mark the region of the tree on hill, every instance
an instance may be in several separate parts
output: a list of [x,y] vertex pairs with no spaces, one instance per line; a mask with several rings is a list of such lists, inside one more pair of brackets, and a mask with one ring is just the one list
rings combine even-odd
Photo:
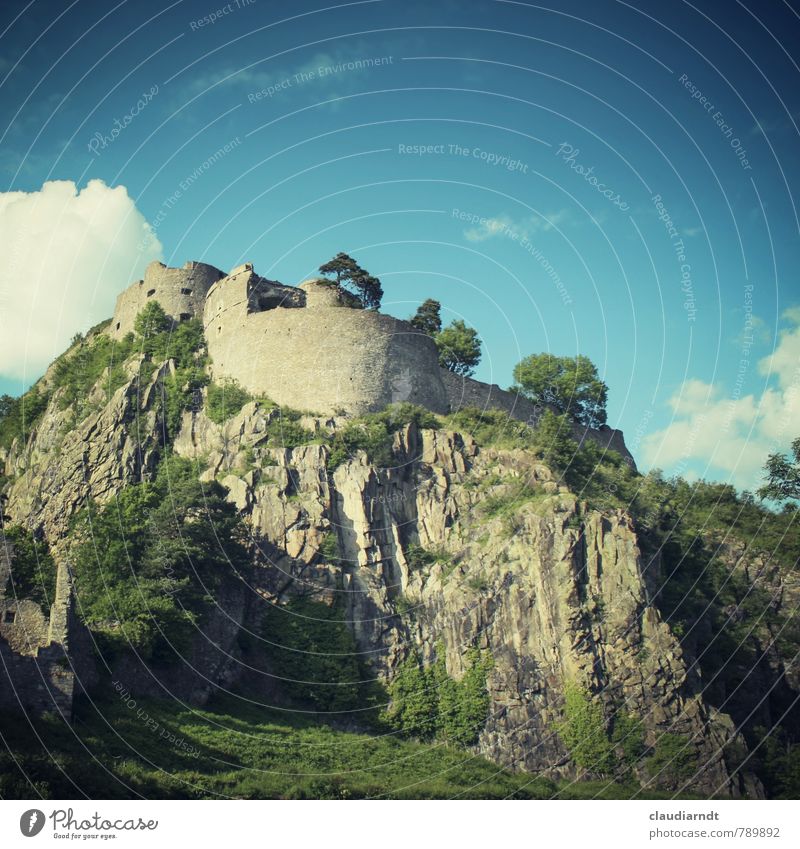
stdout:
[[149,301],[138,314],[134,323],[134,328],[136,335],[142,339],[147,339],[160,333],[170,330],[172,326],[172,322],[161,306],[157,301]]
[[434,336],[442,330],[441,309],[441,305],[438,301],[428,298],[418,308],[414,316],[410,319],[410,323],[419,331],[431,336]]
[[513,375],[516,383],[513,389],[535,403],[549,404],[585,426],[598,427],[606,423],[607,386],[599,377],[596,367],[589,358],[582,355],[574,357],[557,357],[547,353],[528,356],[515,366]]
[[769,455],[764,467],[764,472],[767,482],[756,492],[760,498],[781,501],[788,499],[800,499],[800,436],[791,443],[792,460],[786,455],[777,453]]
[[437,333],[433,337],[439,352],[439,359],[440,365],[460,376],[471,376],[481,359],[481,341],[476,330],[467,326],[462,320],[454,320],[451,324]]
[[319,267],[319,271],[323,276],[334,277],[336,286],[357,296],[365,309],[379,310],[383,294],[383,290],[379,279],[371,275],[364,269],[359,266],[353,258],[344,253],[340,252],[332,259]]

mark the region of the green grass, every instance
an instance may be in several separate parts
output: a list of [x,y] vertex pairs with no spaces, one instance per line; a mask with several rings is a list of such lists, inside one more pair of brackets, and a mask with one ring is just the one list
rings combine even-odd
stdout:
[[326,798],[525,798],[627,798],[637,791],[633,786],[596,782],[558,785],[551,781],[505,770],[455,747],[404,740],[395,735],[376,736],[340,731],[302,715],[273,711],[227,696],[202,709],[184,708],[174,702],[137,699],[133,709],[116,693],[93,705],[81,703],[72,729],[54,717],[36,722],[36,728],[46,742],[50,754],[38,743],[25,718],[2,716],[2,734],[28,779],[4,749],[0,755],[0,795],[4,798],[74,798],[85,795],[91,798]]

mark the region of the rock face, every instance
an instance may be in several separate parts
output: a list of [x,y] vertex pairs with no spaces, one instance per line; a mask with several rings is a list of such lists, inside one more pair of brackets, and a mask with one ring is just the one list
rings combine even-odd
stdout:
[[5,475],[13,479],[7,493],[8,509],[14,520],[42,532],[57,545],[66,533],[71,519],[90,496],[104,503],[123,487],[139,480],[154,468],[160,454],[161,424],[158,407],[161,380],[175,369],[170,360],[153,369],[151,379],[142,385],[137,376],[139,360],[128,363],[128,381],[107,400],[102,386],[96,386],[88,399],[89,413],[78,423],[71,408],[61,409],[59,392],[55,393],[47,412],[25,447],[15,442],[5,462]]
[[[311,445],[289,450],[261,447],[269,414],[252,403],[222,429],[203,419],[193,443],[186,427],[175,449],[194,458],[211,450],[209,476],[220,475],[240,510],[248,518],[261,553],[254,583],[257,593],[277,601],[311,593],[321,600],[343,599],[348,623],[377,676],[387,681],[412,650],[432,663],[438,646],[444,646],[447,669],[456,679],[463,674],[465,653],[472,645],[488,651],[495,662],[488,681],[492,707],[477,748],[503,766],[573,777],[576,769],[555,729],[562,716],[565,685],[574,683],[600,695],[609,718],[619,711],[642,718],[650,742],[666,730],[690,738],[705,766],[701,781],[704,788],[735,796],[746,789],[742,779],[730,779],[721,751],[725,743],[736,739],[730,720],[707,707],[674,635],[650,603],[636,534],[625,512],[591,512],[554,479],[549,470],[523,451],[482,450],[465,434],[408,427],[396,435],[392,468],[375,468],[361,456],[326,474],[324,445]],[[320,554],[321,542],[334,532],[340,556],[333,564]],[[414,560],[418,546],[437,555],[435,563],[423,566]],[[317,419],[305,423],[321,430],[336,428],[337,421]],[[256,457],[254,469],[237,473],[244,456]],[[248,614],[257,621],[260,608],[255,603]]]
[[[467,650],[477,646],[494,660],[487,682],[491,705],[476,748],[501,765],[554,776],[575,777],[580,773],[557,730],[569,685],[576,685],[601,700],[607,720],[630,714],[642,722],[648,744],[667,731],[683,735],[704,767],[693,789],[720,795],[758,795],[758,785],[745,770],[732,775],[722,753],[727,744],[743,745],[730,718],[713,710],[703,698],[698,674],[649,597],[661,579],[652,570],[646,576],[631,516],[621,511],[592,511],[556,480],[549,469],[528,452],[480,447],[469,435],[445,429],[403,428],[394,435],[390,465],[373,466],[362,451],[332,470],[324,439],[289,449],[274,442],[276,409],[252,401],[221,427],[200,410],[186,412],[171,450],[199,462],[203,478],[221,480],[251,530],[252,573],[226,583],[179,669],[153,670],[124,657],[112,671],[128,692],[172,696],[197,703],[233,685],[244,673],[239,637],[258,633],[267,603],[281,604],[298,595],[341,604],[360,653],[375,676],[386,684],[412,652],[430,663],[443,652],[447,671],[457,679],[464,673]],[[107,399],[99,383],[86,401],[82,421],[61,406],[58,391],[26,446],[15,443],[5,459],[5,475],[11,478],[4,507],[9,519],[44,535],[59,560],[66,556],[69,521],[89,496],[105,504],[122,488],[151,474],[164,452],[159,399],[165,377],[175,372],[171,360],[140,373],[140,362],[131,361],[126,383]],[[44,613],[19,609],[43,634],[36,647],[53,677],[63,669],[64,648],[51,658]],[[39,673],[38,660],[5,637],[0,646],[28,683]],[[346,417],[306,416],[299,424],[317,435],[331,434],[347,424]],[[364,317],[364,312],[320,305],[282,312],[330,311]],[[271,647],[263,642],[252,649],[269,669]],[[252,292],[251,269],[244,268],[242,293]]]

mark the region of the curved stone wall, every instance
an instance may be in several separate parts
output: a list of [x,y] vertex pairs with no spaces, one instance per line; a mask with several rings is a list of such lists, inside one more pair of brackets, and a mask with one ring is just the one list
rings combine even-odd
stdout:
[[207,293],[214,283],[224,276],[223,272],[211,265],[190,261],[181,268],[170,268],[157,261],[148,264],[144,279],[133,284],[120,294],[117,300],[114,316],[108,331],[113,338],[121,338],[134,329],[135,317],[150,300],[158,301],[167,314],[177,322],[189,318],[202,316]]
[[416,331],[409,323],[371,311],[352,309],[339,305],[334,290],[314,280],[302,284],[307,306],[298,308],[277,307],[256,313],[249,308],[248,288],[255,276],[248,270],[222,280],[208,294],[204,322],[214,379],[233,378],[252,394],[265,396],[281,404],[328,415],[342,410],[355,415],[383,409],[387,404],[408,401],[438,412],[447,412],[448,400],[438,367],[438,353],[432,340]]

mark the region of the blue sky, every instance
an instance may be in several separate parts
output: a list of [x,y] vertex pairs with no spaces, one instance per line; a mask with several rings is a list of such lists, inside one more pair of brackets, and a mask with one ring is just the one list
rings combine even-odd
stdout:
[[75,333],[111,314],[115,297],[154,256],[170,264],[202,259],[226,270],[248,260],[265,276],[297,284],[337,251],[345,250],[384,282],[384,310],[405,318],[426,296],[441,300],[446,318],[460,317],[479,329],[485,347],[478,378],[507,386],[515,363],[528,353],[587,354],[610,386],[608,423],[622,428],[641,466],[757,487],[764,458],[797,437],[800,324],[797,125],[800,120],[797,11],[786,3],[557,2],[550,8],[520,2],[284,4],[240,0],[217,8],[200,3],[34,3],[5,3],[0,14],[0,103],[4,117],[0,159],[0,223],[7,248],[0,263],[0,391],[19,393]]

